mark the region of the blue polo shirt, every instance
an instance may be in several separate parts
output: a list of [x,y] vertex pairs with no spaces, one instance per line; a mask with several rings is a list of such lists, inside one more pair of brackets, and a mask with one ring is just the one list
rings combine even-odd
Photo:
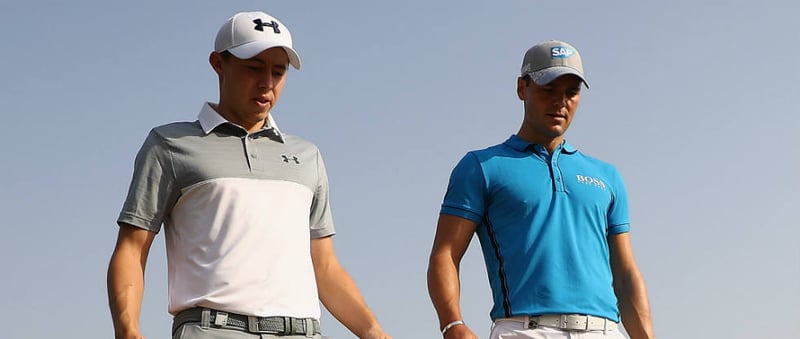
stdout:
[[469,219],[478,224],[477,231],[486,265],[494,303],[490,315],[492,319],[524,315],[555,314],[587,314],[619,321],[619,313],[612,283],[607,236],[629,231],[628,199],[621,176],[613,166],[583,154],[564,141],[551,155],[542,145],[532,144],[514,135],[501,144],[467,153],[453,170],[440,213]]

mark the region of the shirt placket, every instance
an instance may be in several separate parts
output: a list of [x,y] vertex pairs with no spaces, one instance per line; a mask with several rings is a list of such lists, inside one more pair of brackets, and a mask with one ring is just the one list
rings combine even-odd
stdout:
[[535,145],[535,151],[538,155],[548,166],[553,192],[566,192],[563,176],[559,166],[559,156],[561,152],[561,146],[557,147],[554,151],[552,155],[548,152],[546,148],[541,145]]
[[247,134],[243,139],[244,150],[248,160],[249,171],[259,171],[264,169],[264,161],[263,156],[257,146],[258,136],[253,134]]
[[554,185],[554,190],[557,192],[566,192],[564,180],[559,164],[559,160],[561,152],[561,147],[559,146],[553,153],[550,158],[550,169],[551,175]]

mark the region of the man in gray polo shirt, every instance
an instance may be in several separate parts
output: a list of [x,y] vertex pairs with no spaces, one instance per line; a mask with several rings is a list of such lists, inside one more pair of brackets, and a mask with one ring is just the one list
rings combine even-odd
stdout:
[[168,124],[153,128],[137,155],[131,185],[118,220],[119,236],[108,268],[108,292],[116,338],[143,338],[139,326],[145,264],[154,237],[164,224],[168,261],[169,311],[174,316],[173,338],[320,338],[320,302],[358,338],[388,338],[367,306],[352,279],[339,263],[333,249],[332,237],[334,229],[328,198],[328,180],[319,149],[309,141],[281,132],[270,114],[283,89],[289,64],[299,70],[302,64],[294,48],[289,30],[277,19],[263,12],[243,12],[228,19],[219,30],[209,61],[219,78],[220,102],[203,104],[197,121]]

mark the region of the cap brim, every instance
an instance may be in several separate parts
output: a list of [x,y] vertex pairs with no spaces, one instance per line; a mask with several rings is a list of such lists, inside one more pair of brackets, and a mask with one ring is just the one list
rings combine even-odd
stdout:
[[554,66],[538,71],[528,73],[532,79],[536,84],[541,86],[546,85],[553,81],[557,78],[563,75],[572,74],[578,76],[583,82],[588,89],[589,85],[583,74],[582,74],[574,68],[562,66]]
[[301,61],[297,52],[291,47],[279,44],[275,44],[265,41],[254,41],[239,46],[228,49],[229,52],[240,59],[249,59],[270,48],[279,47],[283,48],[286,52],[288,56],[290,65],[292,65],[295,69],[300,70],[301,66]]

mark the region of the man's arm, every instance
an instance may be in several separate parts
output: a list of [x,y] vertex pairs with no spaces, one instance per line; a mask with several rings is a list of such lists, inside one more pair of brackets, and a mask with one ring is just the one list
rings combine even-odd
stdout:
[[650,308],[645,282],[635,262],[629,233],[608,236],[611,269],[612,269],[615,293],[618,299],[622,321],[626,331],[632,339],[654,339],[654,331],[652,323]]
[[341,265],[335,255],[332,236],[311,240],[311,252],[320,299],[331,314],[355,335],[359,338],[368,339],[392,339],[382,329],[376,318],[366,304],[354,281]]
[[144,287],[144,274],[147,258],[155,233],[126,224],[120,224],[116,245],[109,264],[107,276],[107,284],[109,303],[116,339],[144,338],[139,329],[139,318]]
[[[427,277],[429,294],[439,319],[440,329],[454,321],[463,320],[460,308],[460,288],[459,269],[462,258],[466,251],[478,224],[470,220],[450,215],[440,214],[432,250],[430,256]],[[452,339],[475,339],[479,338],[465,325],[452,326],[445,334],[443,338]]]

